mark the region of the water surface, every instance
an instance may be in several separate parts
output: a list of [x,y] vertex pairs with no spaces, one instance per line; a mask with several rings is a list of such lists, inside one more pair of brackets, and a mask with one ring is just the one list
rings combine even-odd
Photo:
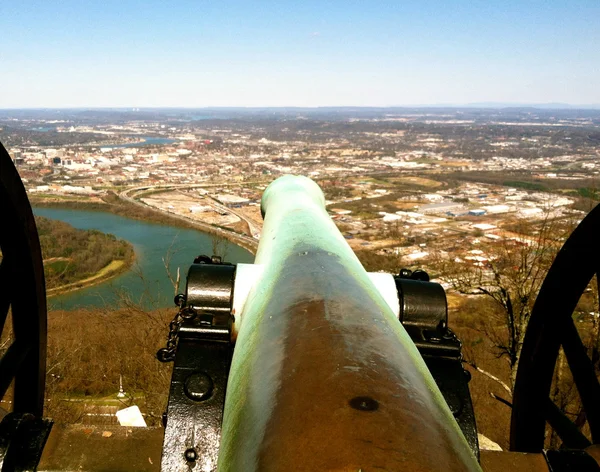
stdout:
[[[195,256],[202,254],[213,254],[213,238],[209,235],[196,230],[139,221],[105,212],[50,208],[34,208],[34,213],[48,218],[64,221],[79,229],[93,229],[112,234],[131,243],[135,247],[136,261],[132,269],[125,273],[100,284],[54,297],[48,299],[50,309],[73,309],[96,306],[115,306],[127,299],[139,304],[148,309],[173,305],[174,288],[169,279],[162,260],[170,255],[172,272],[174,277],[179,266],[181,273],[181,282],[180,291],[185,291],[185,278],[187,271]],[[253,255],[241,247],[226,242],[225,259],[229,262],[253,262]]]
[[121,148],[127,148],[140,147],[150,145],[160,145],[171,144],[177,141],[169,138],[159,137],[148,137],[150,136],[143,137],[139,137],[135,136],[134,138],[142,140],[137,142],[124,144],[109,144],[103,145],[100,147]]

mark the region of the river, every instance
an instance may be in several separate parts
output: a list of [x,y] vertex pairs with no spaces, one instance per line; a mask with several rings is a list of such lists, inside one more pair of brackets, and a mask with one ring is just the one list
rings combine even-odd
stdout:
[[150,145],[160,145],[171,144],[177,141],[175,139],[160,137],[155,137],[145,136],[141,137],[136,137],[134,138],[142,140],[131,143],[123,144],[109,144],[103,145],[100,147],[121,148],[140,147]]
[[[131,243],[135,248],[136,260],[131,270],[100,284],[65,294],[48,298],[49,309],[65,309],[70,310],[87,307],[117,307],[125,298],[139,304],[146,309],[173,306],[174,289],[168,277],[162,260],[168,253],[172,253],[171,264],[174,277],[178,266],[181,271],[181,280],[180,291],[184,291],[187,271],[195,256],[202,254],[211,254],[213,247],[211,236],[199,231],[135,220],[105,212],[50,208],[34,208],[34,214],[66,222],[79,229],[93,229],[112,234]],[[253,262],[253,255],[241,247],[228,243],[225,252],[225,260],[229,262]]]
[[[149,136],[127,135],[127,137],[133,138],[137,141],[131,143],[121,144],[104,144],[99,146],[94,143],[93,147],[114,148],[119,148],[140,147],[152,145],[163,145],[175,143],[178,140],[159,136]],[[57,127],[52,127],[45,126],[41,127],[28,128],[32,131],[43,132],[57,131]]]

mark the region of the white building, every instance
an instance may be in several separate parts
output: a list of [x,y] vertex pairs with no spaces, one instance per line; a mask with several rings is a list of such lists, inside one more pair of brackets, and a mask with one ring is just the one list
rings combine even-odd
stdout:
[[491,206],[487,206],[481,207],[489,214],[498,214],[505,213],[509,212],[513,210],[513,208],[507,205],[489,205]]
[[425,199],[432,202],[441,202],[444,200],[444,196],[443,195],[435,194],[427,194],[423,195],[424,200]]

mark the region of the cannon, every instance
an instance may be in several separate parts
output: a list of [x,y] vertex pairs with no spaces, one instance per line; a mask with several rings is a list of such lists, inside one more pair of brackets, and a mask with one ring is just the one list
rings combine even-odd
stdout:
[[[189,269],[185,292],[176,297],[177,313],[169,327],[167,345],[156,354],[160,361],[174,363],[167,410],[165,414],[160,469],[166,471],[386,470],[391,471],[598,470],[598,379],[570,317],[577,300],[597,270],[599,251],[595,240],[600,222],[600,206],[586,217],[560,251],[540,291],[526,335],[515,388],[511,428],[511,453],[479,454],[476,423],[468,387],[469,375],[462,367],[461,343],[448,325],[446,294],[424,271],[401,270],[398,274],[368,274],[327,214],[323,195],[316,183],[305,177],[283,176],[265,190],[261,205],[264,227],[254,264],[228,264],[218,257],[198,256]],[[49,459],[41,454],[53,424],[43,416],[46,327],[46,306],[41,255],[33,218],[22,183],[4,148],[0,157],[1,278],[0,315],[11,309],[15,340],[0,360],[0,383],[4,393],[14,378],[14,408],[0,422],[0,461],[4,470],[48,470]],[[591,438],[587,438],[548,398],[559,346],[563,346],[590,425]],[[547,423],[558,433],[564,445],[560,450],[544,451],[544,434]],[[88,470],[108,470],[101,464]]]

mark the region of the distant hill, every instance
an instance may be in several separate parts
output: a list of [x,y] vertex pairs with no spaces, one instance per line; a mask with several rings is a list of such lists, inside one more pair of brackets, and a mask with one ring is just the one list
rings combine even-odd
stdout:
[[491,102],[484,102],[480,103],[474,103],[466,105],[468,107],[503,108],[524,108],[547,109],[600,109],[600,104],[572,104],[556,102],[544,103],[513,103]]

